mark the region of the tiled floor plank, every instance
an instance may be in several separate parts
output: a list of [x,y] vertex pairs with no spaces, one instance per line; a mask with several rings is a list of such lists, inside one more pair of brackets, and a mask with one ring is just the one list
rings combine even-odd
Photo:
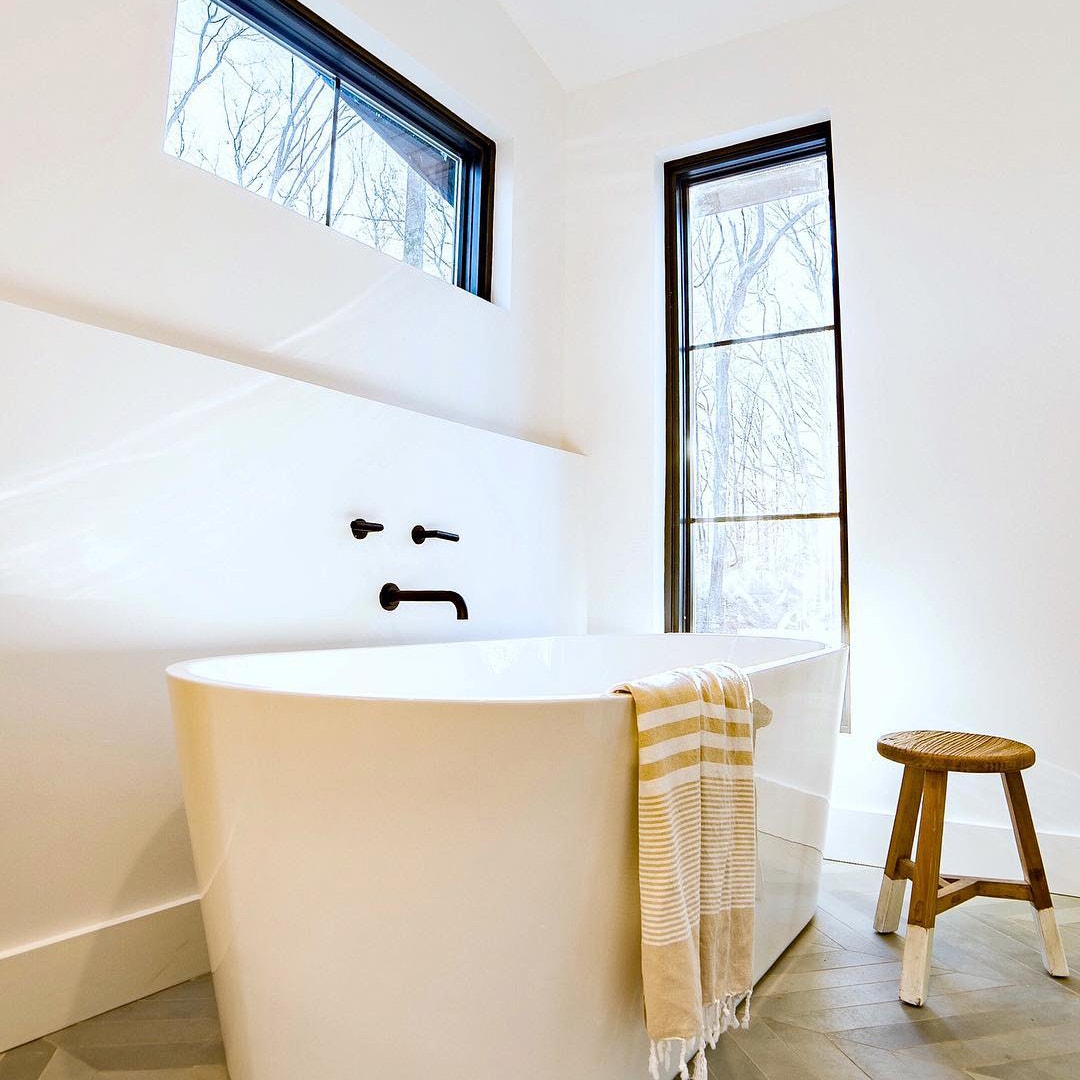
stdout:
[[107,1071],[94,1073],[94,1080],[228,1080],[228,1075],[223,1064],[179,1069]]
[[863,953],[848,949],[836,948],[798,955],[790,958],[790,962],[779,968],[784,973],[820,971],[841,967],[852,967],[872,965],[886,961],[882,956]]
[[899,979],[900,961],[884,961],[868,965],[862,965],[845,968],[834,968],[818,971],[771,974],[763,979],[758,991],[764,994],[783,994],[805,990],[812,990],[865,983],[876,983],[891,979]]
[[811,925],[805,929],[786,951],[785,955],[798,955],[804,953],[840,948],[839,943],[829,937],[819,929]]
[[152,996],[160,999],[173,998],[214,997],[214,992],[212,980],[208,974],[159,992]]
[[866,1074],[826,1035],[771,1019],[763,1021],[797,1054],[804,1065],[807,1075],[815,1080],[866,1080]]
[[1080,1075],[1080,1054],[1074,1053],[1044,1058],[1032,1061],[1008,1062],[1000,1065],[988,1066],[976,1073],[971,1074],[974,1080],[1076,1080]]
[[1005,1032],[1023,1033],[1026,1028],[1034,1028],[1037,1024],[1056,1025],[1076,1020],[1076,1014],[1070,1003],[1056,1005],[1045,1004],[1025,1009],[1021,1007],[922,1020],[906,1019],[895,1022],[843,1030],[842,1035],[847,1040],[895,1051],[936,1043],[965,1041]]
[[175,1069],[200,1065],[223,1064],[225,1060],[223,1046],[219,1039],[214,1041],[162,1044],[113,1045],[108,1046],[92,1045],[80,1047],[77,1055],[100,1071]]
[[89,1020],[49,1036],[49,1041],[67,1050],[76,1048],[145,1045],[186,1044],[212,1041],[218,1037],[220,1028],[217,1017],[209,1018],[181,1019]]
[[40,1080],[93,1080],[98,1075],[92,1066],[59,1048],[52,1057],[41,1075]]
[[1014,1061],[1034,1061],[1066,1053],[1080,1053],[1080,1026],[1074,1021],[1062,1025],[1030,1026],[1024,1030],[1007,1030],[994,1034],[962,1041],[935,1043],[899,1052],[897,1056],[904,1062],[947,1064],[973,1071]]
[[709,1065],[710,1077],[715,1076],[728,1080],[771,1080],[742,1050],[734,1040],[721,1037],[716,1048],[707,1051],[707,1058]]
[[789,1046],[787,1042],[766,1023],[752,1023],[750,1029],[730,1032],[725,1038],[735,1043],[769,1080],[807,1080],[807,1067],[805,1060]]
[[[988,1013],[1011,1015],[1020,1011],[1015,1006],[1016,992],[1014,987],[998,987],[985,990],[976,990],[953,993],[935,993],[921,1009],[896,1000],[829,1009],[788,1017],[791,1023],[824,1033],[845,1032],[847,1038],[853,1038],[852,1031],[885,1026],[905,1030],[919,1029],[925,1035],[924,1025],[931,1020],[959,1022],[959,1018]],[[1062,1002],[1052,990],[1037,994],[1033,992],[1026,996],[1025,1005],[1029,1010],[1036,1011],[1058,1006],[1067,1014],[1072,1006]],[[894,1043],[875,1043],[884,1047],[895,1048]]]
[[828,893],[823,898],[823,902],[810,925],[820,929],[839,943],[842,947],[877,956],[883,959],[898,959],[902,952],[902,941],[895,935],[879,935],[874,932],[870,923],[866,924],[865,929],[861,926],[850,926],[847,922],[833,914],[826,905],[828,898]]
[[955,1066],[931,1061],[907,1061],[890,1051],[862,1044],[836,1039],[834,1044],[863,1071],[870,1080],[969,1080],[969,1073]]
[[55,1052],[55,1047],[44,1040],[37,1040],[8,1051],[0,1062],[0,1080],[38,1080]]
[[[805,1014],[860,1005],[893,1002],[898,999],[898,983],[894,977],[884,981],[840,986],[822,989],[764,996],[760,1001],[755,997],[755,1014],[789,1020],[798,1024],[797,1017]],[[1009,985],[1003,980],[992,980],[959,972],[944,972],[930,977],[931,1004],[940,995],[972,990],[982,990]]]
[[153,995],[101,1015],[95,1019],[104,1022],[152,1019],[193,1019],[204,1018],[216,1020],[218,1015],[216,1001],[213,996],[162,997],[158,995]]

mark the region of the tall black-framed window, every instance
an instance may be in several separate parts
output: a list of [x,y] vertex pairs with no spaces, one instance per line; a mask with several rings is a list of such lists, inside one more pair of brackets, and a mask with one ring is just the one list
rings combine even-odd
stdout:
[[667,163],[665,172],[668,371],[666,545],[667,630],[728,633],[754,631],[831,641],[848,639],[847,529],[840,318],[830,128],[826,123]]
[[480,296],[490,300],[492,251],[495,143],[296,0],[178,0],[164,149],[168,152]]

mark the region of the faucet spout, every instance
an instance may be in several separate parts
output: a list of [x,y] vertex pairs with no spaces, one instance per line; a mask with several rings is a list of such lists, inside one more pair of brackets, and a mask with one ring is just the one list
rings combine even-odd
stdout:
[[447,590],[401,590],[395,583],[385,583],[379,594],[380,604],[384,610],[391,611],[395,610],[401,602],[448,602],[454,605],[457,620],[467,620],[469,616],[465,600],[459,593]]

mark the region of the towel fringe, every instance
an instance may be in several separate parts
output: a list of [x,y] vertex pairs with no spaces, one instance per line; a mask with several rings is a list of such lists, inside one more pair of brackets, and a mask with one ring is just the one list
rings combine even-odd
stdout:
[[[741,1026],[744,1029],[749,1029],[750,1025],[750,1003],[753,991],[753,987],[748,991],[744,999],[744,1009],[743,1018]],[[737,1020],[735,1025],[738,1026]]]
[[650,1041],[649,1072],[653,1080],[660,1080],[660,1066],[656,1041]]
[[694,1068],[692,1076],[692,1080],[708,1080],[709,1070],[704,1045],[698,1052],[694,1060]]
[[[702,1018],[702,1029],[698,1038],[700,1049],[687,1061],[693,1039],[674,1037],[658,1040],[650,1040],[649,1073],[653,1080],[664,1080],[673,1070],[676,1043],[678,1047],[677,1074],[680,1080],[709,1080],[708,1064],[705,1054],[706,1046],[715,1049],[720,1037],[730,1029],[748,1029],[750,1025],[750,1009],[752,989],[744,994],[729,994],[704,1006]],[[737,1015],[742,1005],[742,1016]]]

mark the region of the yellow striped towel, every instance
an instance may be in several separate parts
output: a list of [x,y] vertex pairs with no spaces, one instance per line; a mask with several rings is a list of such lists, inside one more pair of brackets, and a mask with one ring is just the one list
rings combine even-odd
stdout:
[[724,1030],[741,1025],[735,1010],[741,1000],[747,1001],[742,1025],[747,1027],[752,980],[756,861],[756,815],[753,766],[754,724],[749,678],[739,670],[721,663],[682,669],[625,684],[615,689],[631,694],[635,702],[639,744],[639,871],[642,924],[642,966],[647,1030],[651,1041],[650,1073],[659,1080],[662,1063],[669,1077],[675,1065],[684,1080],[690,1076],[687,1057],[695,1044],[694,1080],[708,1080],[705,1044],[714,1045]]

